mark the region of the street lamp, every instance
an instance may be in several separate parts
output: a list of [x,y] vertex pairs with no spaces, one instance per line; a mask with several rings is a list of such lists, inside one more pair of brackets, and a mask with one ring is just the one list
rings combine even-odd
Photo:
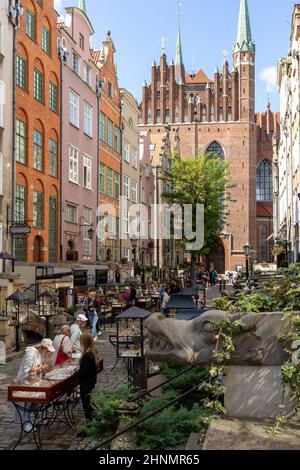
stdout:
[[28,317],[29,311],[29,300],[26,294],[19,290],[18,290],[10,296],[6,298],[6,315],[11,314],[11,323],[15,328],[15,351],[18,352],[20,351],[20,343],[19,332],[20,326],[22,326],[25,322]]
[[246,261],[246,275],[247,283],[249,280],[249,259],[251,248],[249,244],[247,243],[243,248],[244,254]]
[[136,253],[138,242],[138,237],[135,235],[133,235],[131,239],[132,251],[132,252],[134,259],[134,278],[136,275]]
[[46,337],[49,338],[49,323],[50,317],[51,317],[55,315],[55,299],[53,295],[51,295],[48,291],[44,291],[46,292],[42,292],[38,297],[38,300],[39,316],[45,318],[46,322]]

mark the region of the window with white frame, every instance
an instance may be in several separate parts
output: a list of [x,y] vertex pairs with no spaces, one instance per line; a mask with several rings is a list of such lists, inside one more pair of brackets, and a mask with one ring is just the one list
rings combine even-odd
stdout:
[[5,51],[4,49],[3,32],[3,23],[0,22],[0,54],[4,55]]
[[109,196],[113,196],[113,170],[111,168],[107,168],[107,195]]
[[92,209],[85,207],[83,209],[83,216],[84,222],[83,222],[85,226],[83,228],[83,257],[87,258],[91,258],[92,254],[92,240],[90,239],[90,235],[89,235],[92,223]]
[[86,102],[84,102],[84,131],[88,136],[92,137],[93,133],[93,108]]
[[[4,224],[0,223],[0,252],[4,251],[3,250],[3,225]],[[2,272],[1,269],[0,272]],[[2,269],[2,266],[1,267]]]
[[4,126],[4,83],[0,81],[0,127],[3,128]]
[[131,182],[131,198],[132,202],[137,203],[137,182],[133,180]]
[[87,189],[91,190],[92,188],[92,160],[88,156],[84,156],[83,161],[83,186]]
[[71,146],[69,146],[69,181],[78,184],[78,169],[79,153],[77,149]]
[[70,123],[79,128],[79,95],[72,90],[70,90],[69,99],[69,117]]
[[124,175],[124,196],[126,199],[130,199],[130,195],[129,192],[130,194],[129,181],[129,177],[126,175]]
[[129,248],[124,248],[123,251],[123,256],[125,259],[126,257],[128,261],[129,260],[130,252]]
[[78,208],[77,206],[73,204],[67,203],[66,208],[66,221],[70,223],[74,223],[74,224],[78,223]]
[[124,160],[125,162],[130,163],[130,146],[129,142],[125,140],[124,145]]
[[137,155],[138,153],[136,148],[134,146],[132,149],[132,166],[135,168],[137,168],[138,164],[138,155]]
[[123,209],[123,222],[124,232],[125,234],[129,234],[129,212],[125,209]]
[[84,76],[83,78],[86,84],[89,84],[87,85],[91,86],[91,70],[89,66],[85,64],[84,67]]
[[80,75],[80,60],[79,56],[75,53],[73,53],[73,68],[74,72],[78,75]]
[[107,142],[109,146],[113,148],[114,146],[114,127],[113,123],[109,118],[108,121],[108,138]]

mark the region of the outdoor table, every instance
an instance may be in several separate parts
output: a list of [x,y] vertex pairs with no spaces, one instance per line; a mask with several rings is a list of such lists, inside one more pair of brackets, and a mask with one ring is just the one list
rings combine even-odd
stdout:
[[151,301],[152,305],[157,313],[158,310],[158,307],[160,303],[160,298],[159,294],[152,294],[151,297]]
[[[80,400],[79,385],[79,361],[72,360],[65,363],[61,366],[57,366],[41,378],[30,378],[26,379],[22,382],[17,382],[8,386],[8,401],[13,403],[20,420],[20,430],[19,439],[12,449],[16,449],[27,435],[32,432],[34,441],[38,450],[42,450],[41,433],[42,428],[49,429],[54,423],[63,423],[71,428],[75,428],[76,424],[74,416],[74,410]],[[32,430],[28,432],[24,428],[26,424],[31,424]],[[103,360],[101,360],[98,369],[99,374],[103,369]]]
[[150,310],[151,308],[151,298],[145,298],[143,299],[137,299],[136,302],[136,306],[139,308],[146,310]]
[[113,310],[111,306],[107,307],[108,306],[102,306],[100,312],[100,324],[103,325],[104,331],[106,328],[106,320],[109,319],[111,320],[111,325],[113,321]]

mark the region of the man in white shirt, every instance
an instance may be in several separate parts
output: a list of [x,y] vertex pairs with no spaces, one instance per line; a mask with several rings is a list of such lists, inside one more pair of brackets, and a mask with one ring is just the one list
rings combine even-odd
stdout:
[[65,325],[60,328],[60,334],[59,334],[55,337],[53,341],[53,345],[55,349],[55,352],[52,357],[53,363],[55,365],[59,349],[62,348],[62,352],[67,356],[72,357],[73,347],[72,343],[70,339],[71,335],[71,329],[69,325]]
[[76,319],[75,323],[71,325],[71,336],[70,340],[75,351],[80,351],[80,338],[82,334],[82,329],[86,327],[86,322],[88,321],[87,317],[83,314],[79,314]]

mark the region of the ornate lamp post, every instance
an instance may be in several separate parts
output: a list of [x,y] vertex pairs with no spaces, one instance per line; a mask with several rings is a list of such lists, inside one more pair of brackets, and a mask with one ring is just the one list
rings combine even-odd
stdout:
[[251,248],[249,244],[247,243],[243,248],[244,254],[246,261],[246,274],[247,284],[249,280],[249,258],[251,250]]
[[11,317],[11,323],[15,328],[15,351],[18,352],[20,351],[20,341],[19,332],[20,328],[25,322],[28,317],[29,311],[29,300],[26,294],[19,290],[18,290],[10,296],[6,298],[6,315]]
[[44,291],[38,296],[38,300],[39,316],[45,318],[46,322],[46,336],[48,339],[49,335],[49,323],[50,317],[54,316],[56,312],[55,311],[55,297],[48,292],[49,291]]
[[131,239],[132,251],[134,263],[134,278],[136,275],[136,254],[138,242],[138,237],[135,235],[133,235]]

